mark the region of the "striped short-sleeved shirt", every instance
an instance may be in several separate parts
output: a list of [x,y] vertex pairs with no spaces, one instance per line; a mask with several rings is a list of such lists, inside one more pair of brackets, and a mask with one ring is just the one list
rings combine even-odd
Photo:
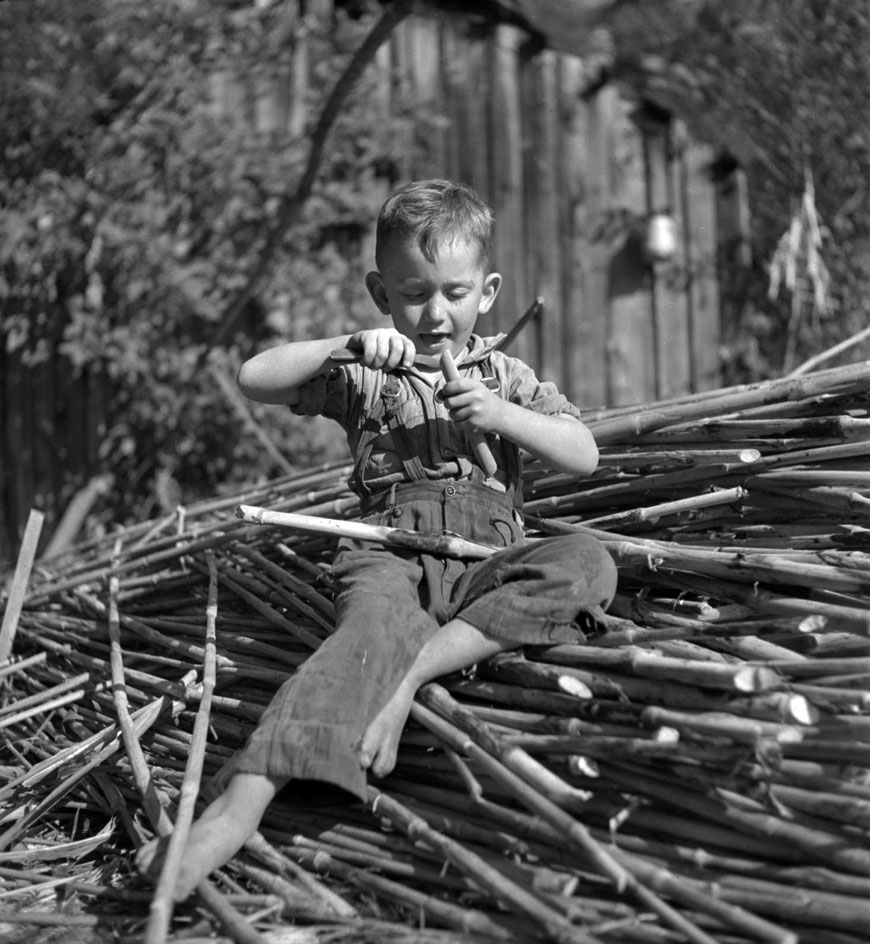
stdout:
[[[398,391],[394,405],[406,434],[405,440],[419,459],[427,479],[470,479],[473,465],[471,445],[461,429],[450,420],[447,409],[436,394],[444,382],[414,367],[385,373],[353,363],[337,365],[332,371],[312,379],[299,388],[300,401],[290,408],[299,415],[322,415],[338,422],[344,429],[352,455],[356,458],[363,439],[373,444],[362,473],[367,487],[375,492],[408,478],[401,461],[401,449],[406,448],[382,420],[374,431],[373,418],[383,412],[377,409],[387,377],[396,378]],[[473,334],[461,359],[456,360],[460,373],[483,381],[506,400],[544,415],[567,415],[580,419],[580,411],[561,394],[552,382],[540,381],[527,363],[493,349],[502,336],[485,339]],[[500,490],[519,490],[517,446],[490,434],[487,440],[498,462],[498,470],[488,484]]]

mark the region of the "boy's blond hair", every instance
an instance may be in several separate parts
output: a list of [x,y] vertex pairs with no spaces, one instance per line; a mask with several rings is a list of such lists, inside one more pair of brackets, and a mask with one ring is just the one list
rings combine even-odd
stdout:
[[376,232],[376,259],[380,267],[383,250],[389,240],[397,236],[415,240],[426,258],[431,260],[435,257],[440,246],[459,238],[471,242],[477,242],[480,248],[479,264],[482,270],[488,272],[492,263],[493,217],[491,209],[474,190],[465,185],[445,180],[431,179],[411,182],[395,190],[385,202],[378,216]]

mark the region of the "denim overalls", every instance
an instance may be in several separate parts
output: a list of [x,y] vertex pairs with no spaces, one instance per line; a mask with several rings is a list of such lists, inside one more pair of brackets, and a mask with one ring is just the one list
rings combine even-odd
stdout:
[[[422,409],[426,422],[405,424],[401,409],[395,418],[369,409],[369,435],[358,436],[354,482],[366,521],[424,532],[448,532],[505,549],[483,561],[462,561],[347,540],[340,542],[333,567],[336,584],[336,630],[280,688],[242,751],[231,762],[230,772],[264,773],[300,784],[311,780],[322,797],[324,783],[340,788],[338,795],[365,798],[366,775],[354,751],[365,729],[404,678],[424,643],[447,621],[457,615],[486,634],[519,645],[583,641],[577,617],[606,609],[616,589],[616,569],[608,553],[592,538],[578,534],[527,542],[516,506],[520,467],[516,447],[509,443],[491,442],[502,473],[488,485],[459,429],[440,415],[433,390],[428,403],[415,403],[411,414]],[[369,486],[364,470],[371,444],[382,428],[396,429],[403,473],[376,491]],[[454,477],[431,475],[446,453],[456,463]],[[426,388],[400,381],[404,394],[426,398]],[[488,365],[465,361],[459,365],[493,375]],[[407,451],[416,436],[415,452]]]

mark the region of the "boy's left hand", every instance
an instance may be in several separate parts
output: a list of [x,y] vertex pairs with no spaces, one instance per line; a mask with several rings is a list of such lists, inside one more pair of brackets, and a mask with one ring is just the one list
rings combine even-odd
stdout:
[[463,377],[457,380],[449,381],[441,388],[439,395],[450,414],[452,420],[473,430],[484,433],[495,431],[504,401],[485,385],[481,380]]

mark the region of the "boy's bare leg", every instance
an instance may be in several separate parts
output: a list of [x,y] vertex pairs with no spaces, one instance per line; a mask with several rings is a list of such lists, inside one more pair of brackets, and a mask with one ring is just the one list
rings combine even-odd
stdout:
[[434,679],[469,666],[515,646],[507,640],[494,639],[460,618],[455,618],[442,626],[423,646],[411,668],[394,693],[369,725],[363,735],[358,752],[362,766],[378,777],[386,776],[395,766],[400,738],[408,718],[415,694],[421,686]]
[[[182,862],[174,895],[176,902],[186,899],[203,879],[230,860],[257,829],[268,806],[288,779],[258,774],[235,773],[226,788],[207,808],[191,827],[183,854]],[[157,839],[143,846],[137,855],[136,864],[142,873],[156,879],[159,874],[167,839]]]

